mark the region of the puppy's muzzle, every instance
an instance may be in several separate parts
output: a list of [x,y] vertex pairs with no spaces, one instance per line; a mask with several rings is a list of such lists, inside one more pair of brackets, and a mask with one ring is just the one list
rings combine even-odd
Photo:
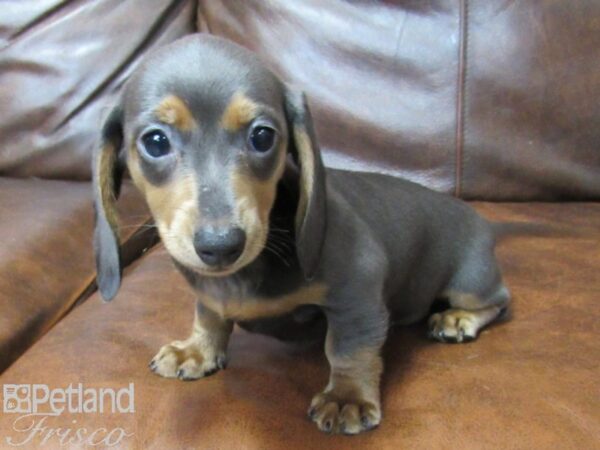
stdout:
[[208,266],[215,268],[225,268],[235,263],[244,251],[246,236],[245,232],[239,227],[223,228],[204,227],[197,231],[194,236],[194,248],[200,259]]

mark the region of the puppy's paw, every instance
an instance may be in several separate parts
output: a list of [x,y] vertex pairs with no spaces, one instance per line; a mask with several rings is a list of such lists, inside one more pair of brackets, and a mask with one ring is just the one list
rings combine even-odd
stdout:
[[181,380],[188,381],[198,379],[212,374],[226,367],[227,360],[224,352],[214,352],[202,351],[202,347],[198,341],[194,340],[189,340],[185,341],[176,341],[162,347],[149,364],[150,369],[158,375],[168,378],[177,378]]
[[323,392],[313,397],[308,413],[309,418],[314,422],[320,430],[329,433],[337,433],[353,435],[370,430],[378,426],[381,421],[381,410],[379,404],[361,399],[354,398],[350,399],[345,399],[330,393]]
[[479,321],[476,313],[464,310],[454,309],[450,309],[440,313],[436,313],[431,316],[428,321],[429,331],[429,337],[441,342],[460,343],[468,342],[474,340],[477,336],[479,325]]

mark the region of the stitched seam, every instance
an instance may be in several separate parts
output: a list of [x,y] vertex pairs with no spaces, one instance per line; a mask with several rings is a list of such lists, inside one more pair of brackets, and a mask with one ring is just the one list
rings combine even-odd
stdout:
[[456,140],[455,145],[456,149],[455,158],[455,196],[460,197],[462,193],[462,181],[464,154],[465,107],[466,74],[467,68],[466,62],[467,58],[468,22],[468,0],[461,0],[459,11],[459,46],[458,63],[457,86],[456,115]]

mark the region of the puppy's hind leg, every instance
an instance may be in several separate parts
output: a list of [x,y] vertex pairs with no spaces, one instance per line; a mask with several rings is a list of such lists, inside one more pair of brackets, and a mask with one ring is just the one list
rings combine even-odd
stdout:
[[497,295],[498,301],[492,302],[484,300],[473,294],[466,294],[458,292],[447,292],[451,308],[445,311],[433,314],[428,320],[429,332],[429,337],[442,342],[460,343],[472,341],[477,337],[480,330],[500,316],[505,310],[509,301],[508,291],[503,285]]
[[501,280],[500,273],[493,259],[479,260],[479,270],[475,270],[473,265],[465,267],[468,272],[459,273],[453,282],[441,295],[449,300],[450,309],[432,315],[428,320],[429,334],[430,338],[443,342],[461,343],[474,340],[481,329],[496,319],[505,312],[510,301],[510,293]]

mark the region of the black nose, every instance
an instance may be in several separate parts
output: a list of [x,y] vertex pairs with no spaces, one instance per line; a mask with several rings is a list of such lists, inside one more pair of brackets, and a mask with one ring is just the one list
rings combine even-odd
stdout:
[[196,252],[202,261],[209,266],[228,266],[235,262],[243,252],[246,238],[244,231],[240,228],[236,227],[234,228],[224,229],[204,228],[196,232],[194,239],[194,245]]

